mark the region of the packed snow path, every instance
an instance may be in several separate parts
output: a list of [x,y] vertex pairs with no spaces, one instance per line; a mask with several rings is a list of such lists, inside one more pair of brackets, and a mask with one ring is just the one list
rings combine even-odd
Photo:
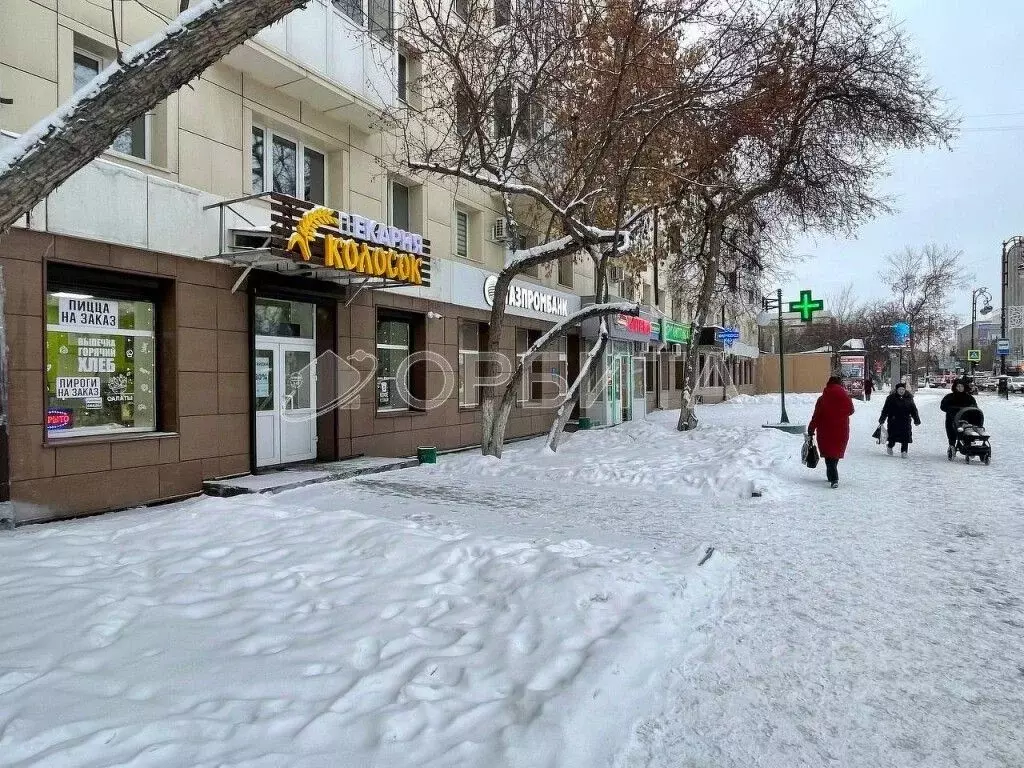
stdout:
[[[437,466],[264,497],[209,500],[0,534],[0,765],[23,766],[644,766],[724,768],[734,766],[1024,766],[1024,566],[1024,511],[1016,486],[1024,460],[1024,401],[984,401],[995,454],[991,467],[946,462],[938,392],[918,396],[923,419],[908,461],[889,456],[869,438],[882,400],[859,405],[838,491],[798,464],[799,438],[759,428],[777,416],[777,398],[758,398],[702,409],[700,431],[679,435],[669,413],[620,429],[574,434],[556,457],[531,442],[511,446],[501,463],[468,454],[444,457]],[[814,397],[790,400],[790,417],[806,422]],[[695,565],[710,545],[716,550],[704,567]]]
[[[455,503],[443,506],[445,518],[467,526],[475,517],[486,530],[517,530],[557,539],[572,535],[670,553],[710,544],[736,564],[718,613],[700,628],[707,645],[667,674],[658,711],[636,727],[632,744],[618,755],[618,765],[679,767],[818,766],[1024,766],[1024,506],[1019,485],[1024,469],[1024,399],[981,398],[995,453],[991,466],[947,461],[939,391],[917,393],[922,418],[907,460],[890,456],[870,438],[884,398],[857,404],[848,456],[840,465],[841,486],[833,492],[825,483],[823,466],[812,472],[798,464],[800,438],[758,429],[761,423],[777,420],[778,398],[758,398],[702,410],[704,434],[673,436],[670,413],[595,440],[607,450],[570,452],[556,457],[513,457],[500,463],[462,457],[435,471],[443,485],[386,475],[359,484],[423,499],[446,492]],[[791,420],[806,423],[815,398],[802,395],[788,400]],[[748,486],[764,491],[762,498],[742,499]]]

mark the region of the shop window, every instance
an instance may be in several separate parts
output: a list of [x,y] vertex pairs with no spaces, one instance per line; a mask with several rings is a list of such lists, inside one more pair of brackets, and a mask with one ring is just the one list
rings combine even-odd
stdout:
[[[547,351],[531,359],[522,373],[522,381],[519,390],[519,403],[529,401],[534,402],[544,399],[544,385],[551,380],[544,375],[545,367],[552,364],[552,354],[558,354],[558,361],[555,367],[556,372],[565,362],[565,340],[563,336],[554,347],[549,347]],[[542,332],[526,328],[517,328],[515,333],[516,347],[516,355],[521,365],[527,350],[541,338]]]
[[319,204],[325,203],[326,177],[326,157],[324,153],[306,145],[295,138],[273,132],[261,126],[253,124],[251,131],[251,169],[252,191],[256,193],[271,191],[296,197]]
[[[563,335],[538,356],[533,358],[529,365],[524,369],[519,397],[519,402],[540,402],[548,395],[553,399],[559,395],[555,380],[556,375],[564,380],[567,374],[567,340]],[[527,350],[540,339],[543,334],[540,330],[516,328],[516,345],[517,359],[522,362]]]
[[424,348],[425,330],[423,317],[418,315],[383,314],[378,317],[376,339],[377,364],[376,379],[376,399],[378,412],[396,412],[409,410],[411,405],[403,395],[403,390],[413,398],[413,402],[424,399],[425,383],[425,363],[410,364],[409,357]]
[[646,376],[646,367],[644,358],[638,356],[634,356],[633,361],[633,389],[632,393],[634,398],[642,397],[641,393],[646,392],[646,386],[645,382]]
[[110,435],[152,432],[158,428],[157,386],[158,378],[157,298],[155,290],[126,292],[124,286],[105,288],[76,280],[51,277],[48,281],[46,341],[47,437],[53,439],[94,435]]
[[459,407],[477,407],[481,399],[478,385],[480,377],[480,353],[482,345],[482,334],[484,326],[480,323],[467,321],[459,321],[459,357],[458,361],[459,371]]
[[[155,112],[148,112],[136,118],[115,139],[109,150],[148,162],[153,162],[153,122]],[[113,60],[113,56],[103,56],[88,50],[76,47],[73,53],[73,86],[75,94],[86,86]]]
[[655,392],[655,361],[653,357],[648,356],[645,361],[646,392],[649,394]]

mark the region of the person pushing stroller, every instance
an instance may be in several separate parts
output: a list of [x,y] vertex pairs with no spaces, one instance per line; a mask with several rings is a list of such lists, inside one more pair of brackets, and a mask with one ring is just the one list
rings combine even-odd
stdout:
[[949,393],[943,397],[940,403],[940,409],[945,413],[945,428],[950,454],[956,443],[957,437],[956,416],[961,409],[969,407],[979,407],[975,398],[968,390],[967,385],[962,379],[955,379]]

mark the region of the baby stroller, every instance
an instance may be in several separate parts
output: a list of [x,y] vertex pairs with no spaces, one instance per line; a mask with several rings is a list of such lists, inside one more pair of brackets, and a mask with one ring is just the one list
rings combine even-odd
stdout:
[[954,423],[956,431],[956,439],[954,445],[947,450],[947,458],[952,462],[957,453],[964,455],[967,462],[973,457],[978,457],[984,464],[989,465],[991,458],[991,449],[988,434],[984,428],[984,414],[978,407],[967,407],[959,410],[954,417]]

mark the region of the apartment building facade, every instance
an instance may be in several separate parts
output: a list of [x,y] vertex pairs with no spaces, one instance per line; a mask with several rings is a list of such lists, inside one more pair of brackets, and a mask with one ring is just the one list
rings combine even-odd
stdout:
[[[21,523],[173,499],[200,491],[203,481],[299,462],[336,460],[359,455],[411,455],[420,444],[453,449],[480,443],[478,361],[486,345],[494,276],[504,263],[506,247],[494,225],[502,214],[490,194],[412,176],[396,163],[378,121],[382,110],[414,98],[415,56],[396,41],[390,5],[313,1],[258,35],[126,129],[109,151],[60,186],[0,241],[7,353],[9,461],[0,474]],[[83,87],[127,46],[153,34],[178,12],[179,0],[113,4],[88,0],[7,0],[0,38],[1,147]],[[514,281],[502,351],[513,360],[553,324],[582,305],[595,289],[587,262],[569,260]],[[618,413],[636,419],[649,407],[672,407],[679,348],[684,323],[671,321],[667,303],[646,308],[647,336],[615,348],[627,400],[644,406]],[[550,425],[549,382],[574,376],[587,339],[575,331],[543,365],[530,367],[508,429],[509,437],[539,434]],[[331,210],[336,233],[335,269],[306,258],[288,236],[315,205]],[[659,402],[650,399],[649,371]]]

